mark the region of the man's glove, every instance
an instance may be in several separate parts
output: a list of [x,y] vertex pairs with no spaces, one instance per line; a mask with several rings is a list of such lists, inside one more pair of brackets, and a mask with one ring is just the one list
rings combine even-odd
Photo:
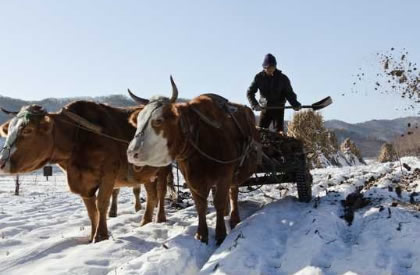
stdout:
[[256,104],[252,106],[252,109],[255,111],[262,111],[262,107],[258,104]]
[[300,103],[297,105],[293,106],[293,110],[296,111],[302,110],[300,109],[302,108]]

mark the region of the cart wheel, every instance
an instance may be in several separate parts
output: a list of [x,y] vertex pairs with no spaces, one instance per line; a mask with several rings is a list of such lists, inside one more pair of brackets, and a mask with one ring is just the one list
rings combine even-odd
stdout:
[[296,173],[296,178],[298,197],[299,201],[304,202],[310,202],[312,197],[312,176],[306,167],[306,162],[304,158],[301,165]]
[[299,201],[304,202],[310,202],[312,197],[312,177],[310,174],[305,176],[306,173],[298,173],[296,176],[298,197]]

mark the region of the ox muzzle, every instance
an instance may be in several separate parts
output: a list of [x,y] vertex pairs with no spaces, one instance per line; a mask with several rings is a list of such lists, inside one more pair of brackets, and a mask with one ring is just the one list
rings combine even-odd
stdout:
[[160,107],[160,105],[158,105],[151,111],[150,115],[142,127],[140,131],[137,131],[134,137],[130,143],[128,147],[127,152],[128,161],[133,164],[139,163],[144,161],[143,157],[145,156],[144,152],[145,134],[146,128],[148,127],[150,119],[151,119],[151,115],[156,109]]
[[0,171],[7,172],[8,169],[6,168],[8,167],[7,164],[9,163],[10,159],[11,152],[11,148],[7,146],[6,146],[2,148],[0,152]]
[[7,161],[5,160],[0,159],[0,170],[3,170],[5,168]]
[[127,154],[128,160],[129,162],[134,164],[137,162],[141,161],[141,157],[143,154],[141,153],[144,143],[144,132],[140,132],[142,133],[137,134],[134,138],[130,143],[127,150]]

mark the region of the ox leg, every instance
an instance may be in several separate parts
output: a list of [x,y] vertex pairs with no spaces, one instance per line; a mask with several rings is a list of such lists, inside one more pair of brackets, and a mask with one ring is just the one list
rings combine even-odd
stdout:
[[166,171],[167,175],[166,177],[167,187],[167,191],[169,191],[169,197],[171,201],[175,202],[177,199],[177,195],[178,195],[176,190],[175,190],[173,173],[172,172],[172,166],[169,166],[168,170]]
[[204,243],[208,244],[208,227],[206,222],[207,204],[207,198],[209,194],[209,190],[206,190],[201,192],[197,192],[197,190],[191,188],[192,197],[193,197],[198,215],[198,220],[199,218],[197,232],[195,236],[196,239],[199,240]]
[[133,192],[135,200],[135,211],[137,212],[141,210],[141,205],[140,196],[141,186],[139,185],[138,187],[134,187],[133,190]]
[[86,207],[91,223],[91,233],[90,237],[89,242],[92,242],[97,228],[98,220],[98,213],[96,205],[96,196],[92,196],[94,197],[84,198],[83,197],[83,201]]
[[113,190],[112,185],[104,183],[103,187],[99,189],[98,196],[96,203],[97,203],[97,208],[99,212],[99,220],[97,229],[94,240],[97,242],[108,239],[108,231],[107,226],[106,215],[108,210],[110,198],[112,194]]
[[165,198],[167,191],[167,183],[168,183],[166,171],[162,171],[158,177],[157,182],[157,187],[158,205],[158,209],[157,222],[159,223],[166,222],[165,205]]
[[149,182],[144,184],[145,186],[146,191],[147,195],[146,204],[146,209],[144,214],[140,225],[142,226],[148,223],[152,222],[154,209],[156,207],[157,203],[157,186],[156,182]]
[[112,193],[111,207],[109,213],[109,217],[117,217],[117,212],[118,196],[120,189],[114,189]]
[[238,199],[239,187],[236,185],[230,187],[230,192],[229,192],[231,208],[230,223],[231,228],[233,229],[240,221],[239,209],[238,204]]
[[216,209],[217,220],[216,221],[216,239],[217,245],[220,245],[224,240],[227,234],[226,233],[226,229],[225,225],[224,218],[226,211],[226,206],[228,201],[229,193],[229,185],[228,183],[226,184],[222,183],[218,185],[214,195],[214,205]]

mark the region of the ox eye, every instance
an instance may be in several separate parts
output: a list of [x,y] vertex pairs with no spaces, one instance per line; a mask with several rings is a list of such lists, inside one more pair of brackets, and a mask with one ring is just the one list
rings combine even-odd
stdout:
[[152,126],[156,127],[160,127],[163,123],[163,119],[161,118],[156,119],[152,120]]
[[28,135],[32,134],[33,130],[34,129],[29,128],[25,128],[22,130],[22,134],[24,135]]

